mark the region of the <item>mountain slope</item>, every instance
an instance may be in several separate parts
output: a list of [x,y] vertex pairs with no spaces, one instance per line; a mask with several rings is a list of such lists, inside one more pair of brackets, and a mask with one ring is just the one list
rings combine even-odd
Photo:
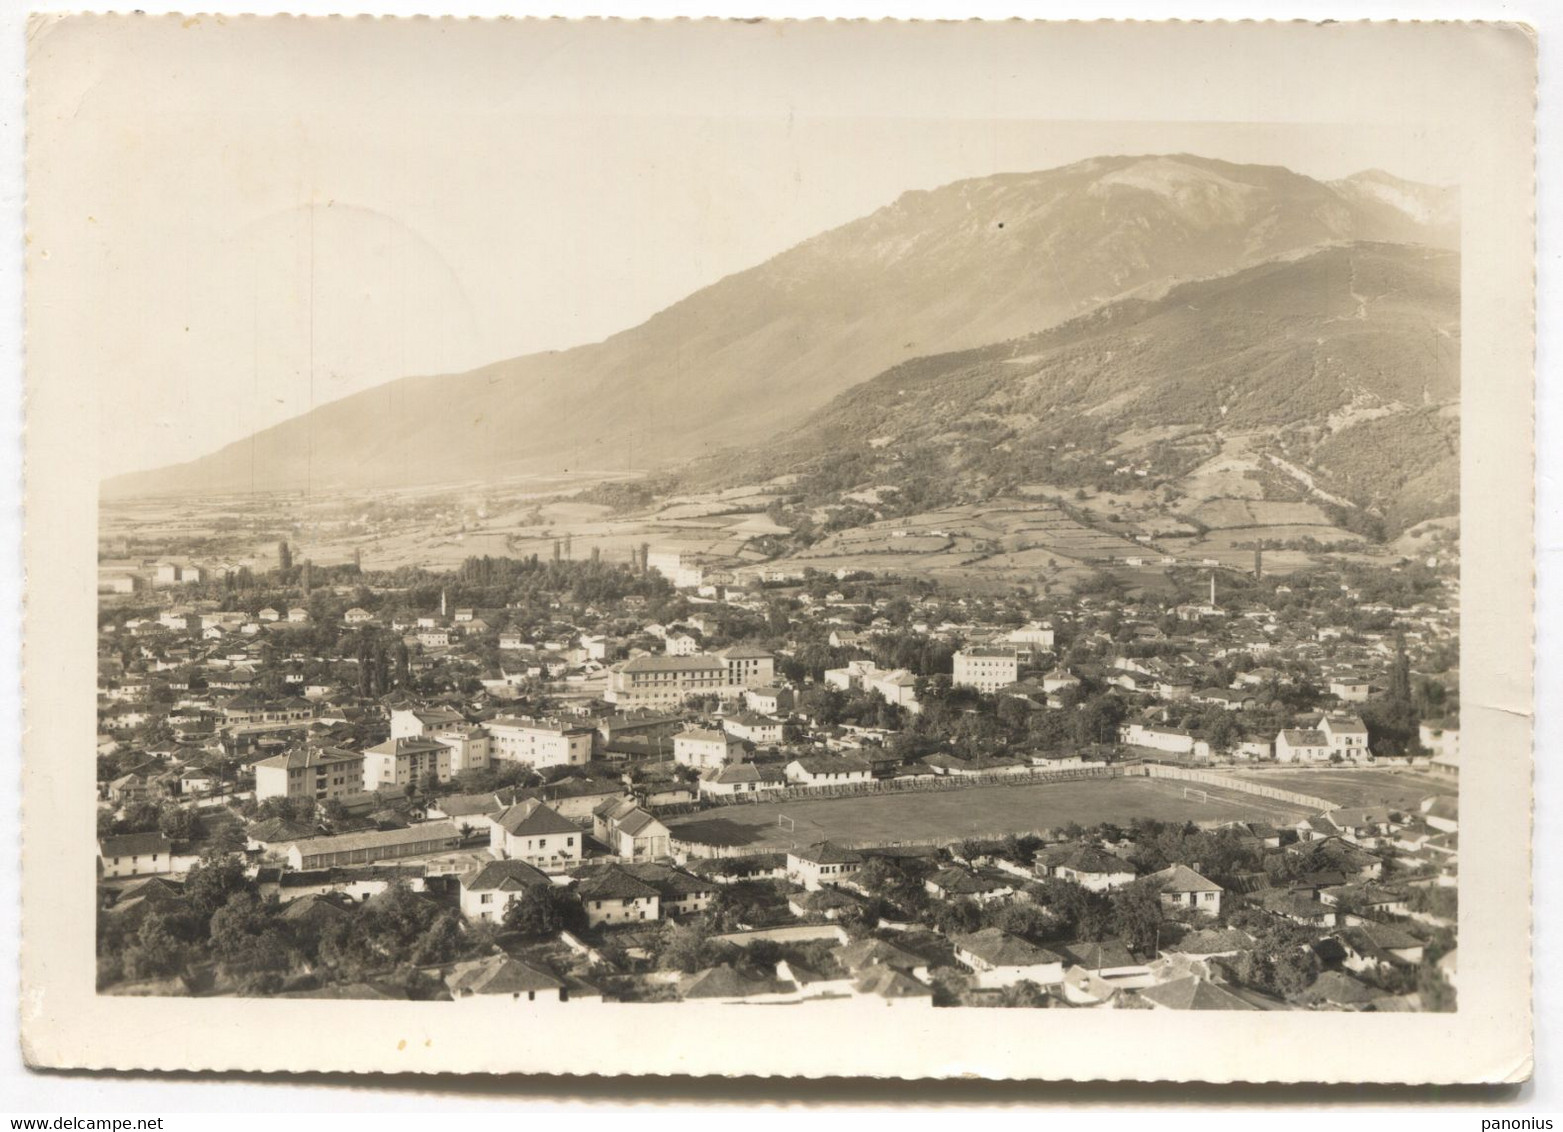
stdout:
[[1458,485],[1459,259],[1452,251],[1389,244],[1351,244],[1327,248],[1177,287],[1158,299],[1125,299],[1038,334],[970,351],[917,359],[847,391],[795,430],[758,452],[711,464],[708,479],[760,478],[803,471],[802,491],[829,494],[866,484],[895,486],[919,506],[953,499],[994,497],[1029,483],[1097,486],[1128,464],[1144,470],[1147,484],[1171,483],[1221,451],[1226,438],[1243,435],[1245,450],[1262,451],[1313,475],[1322,499],[1333,493],[1384,518],[1393,529],[1456,510]]
[[1379,170],[1368,170],[1328,184],[1377,230],[1372,238],[1390,242],[1423,242],[1453,248],[1458,246],[1459,218],[1459,198],[1457,189],[1410,182]]
[[1239,165],[1183,156],[1100,158],[1045,172],[994,176],[906,194],[892,204],[702,290],[630,330],[593,345],[506,361],[465,374],[402,379],[322,407],[185,465],[122,477],[104,485],[107,493],[175,493],[398,485],[493,478],[529,471],[647,467],[769,437],[844,390],[907,358],[980,345],[1051,326],[1132,291],[1154,294],[1177,280],[1221,274],[1292,251],[1338,241],[1387,238],[1447,242],[1447,229],[1421,222],[1354,184],[1339,189],[1277,167]]

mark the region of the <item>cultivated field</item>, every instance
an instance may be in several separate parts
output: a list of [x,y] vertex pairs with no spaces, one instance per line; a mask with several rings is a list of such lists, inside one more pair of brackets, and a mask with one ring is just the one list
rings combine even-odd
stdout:
[[[1186,796],[1184,783],[1146,778],[1124,778],[874,795],[850,798],[735,805],[666,820],[675,837],[683,840],[762,851],[831,840],[867,843],[961,838],[1054,829],[1073,822],[1083,825],[1111,822],[1126,824],[1137,817],[1165,820],[1220,821],[1238,820],[1295,821],[1309,812],[1299,807],[1235,791],[1201,787],[1208,797]],[[789,830],[778,826],[778,815],[791,819],[796,828]]]
[[[1320,527],[1334,530],[1323,511],[1311,502],[1273,502],[1234,498],[1220,498],[1204,502],[1192,511],[1192,517],[1207,527],[1214,529],[1276,527]],[[1314,536],[1323,540],[1327,537],[1323,534]]]
[[1415,807],[1420,800],[1434,794],[1453,794],[1457,792],[1457,784],[1448,780],[1412,771],[1375,768],[1362,769],[1248,770],[1222,771],[1226,775],[1331,800],[1346,807],[1369,806]]
[[949,578],[980,579],[989,575],[1029,577],[1065,571],[1143,551],[1139,545],[1119,535],[1080,525],[1054,504],[1034,500],[1000,499],[988,504],[955,506],[834,533],[789,561],[823,570],[852,569],[926,573]]

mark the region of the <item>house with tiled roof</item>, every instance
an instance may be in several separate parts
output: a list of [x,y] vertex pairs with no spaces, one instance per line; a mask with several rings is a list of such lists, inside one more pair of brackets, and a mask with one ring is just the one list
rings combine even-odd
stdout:
[[867,913],[870,903],[868,898],[850,889],[823,887],[817,890],[804,890],[791,893],[788,898],[788,909],[796,918],[822,917],[827,920],[835,921],[845,916]]
[[672,865],[660,862],[619,864],[616,868],[657,889],[659,913],[663,918],[697,914],[706,910],[718,887],[716,882]]
[[565,982],[548,972],[502,952],[485,958],[457,963],[444,979],[454,1001],[508,998],[518,1001],[537,1002],[562,1002],[568,999]]
[[661,918],[660,892],[656,886],[638,877],[621,866],[613,865],[591,873],[577,883],[576,890],[585,910],[589,926],[652,922]]
[[132,771],[112,780],[108,785],[106,793],[110,801],[121,807],[145,800],[152,795],[149,786],[150,774]]
[[1138,957],[1120,940],[1096,940],[1054,945],[1051,949],[1059,954],[1069,967],[1078,967],[1100,978],[1129,986],[1150,975],[1150,966]]
[[1161,950],[1165,955],[1184,955],[1204,959],[1230,957],[1252,950],[1256,941],[1252,936],[1238,928],[1206,929],[1190,932],[1175,944],[1164,944]]
[[150,832],[115,835],[98,838],[99,860],[103,876],[107,878],[163,874],[173,872],[173,843],[159,832]]
[[1372,1009],[1375,1002],[1384,999],[1386,992],[1370,986],[1343,972],[1328,970],[1320,973],[1312,984],[1296,996],[1296,1001],[1308,1006],[1321,1006],[1333,1009],[1358,1011]]
[[787,857],[787,878],[813,892],[826,885],[835,885],[855,875],[861,869],[863,858],[857,851],[837,846],[827,841],[789,850]]
[[869,782],[872,778],[872,765],[867,759],[851,754],[838,755],[807,755],[793,760],[786,765],[785,772],[788,782],[797,785],[817,787],[846,785]]
[[870,937],[842,945],[833,952],[833,957],[839,966],[854,975],[859,975],[876,967],[886,967],[909,974],[919,979],[927,978],[930,963],[926,957],[890,942]]
[[1319,729],[1282,729],[1277,735],[1274,748],[1276,761],[1284,763],[1327,763],[1331,754],[1327,736]]
[[137,928],[146,915],[152,912],[178,912],[184,910],[184,889],[182,881],[174,880],[162,875],[152,875],[122,886],[117,894],[106,892],[103,897],[112,901],[104,913],[130,930]]
[[773,978],[753,978],[740,973],[726,963],[682,977],[675,986],[680,1000],[688,1002],[723,1003],[785,1001],[795,997],[797,989],[794,984]]
[[1383,876],[1384,860],[1360,846],[1333,835],[1310,829],[1306,823],[1298,823],[1299,842],[1285,848],[1288,853],[1306,853],[1323,864],[1326,870],[1333,875],[1322,879],[1313,887],[1320,888],[1353,880],[1374,880]]
[[711,768],[702,773],[698,786],[701,797],[728,798],[743,794],[752,794],[778,790],[786,786],[785,778],[780,769],[774,766],[763,766],[750,762],[736,762],[717,768]]
[[997,928],[988,928],[974,933],[952,937],[955,961],[973,972],[977,986],[986,988],[1011,986],[1023,980],[1045,986],[1061,984],[1063,980],[1065,959],[1057,953],[1037,946]]
[[743,695],[743,702],[749,710],[773,717],[787,713],[793,709],[795,697],[791,688],[770,685],[746,689]]
[[931,895],[944,900],[965,898],[983,904],[1007,899],[1015,894],[1014,883],[1007,881],[1002,881],[959,866],[951,866],[937,871],[925,880],[925,889]]
[[720,884],[727,884],[750,880],[786,879],[786,853],[771,852],[720,858],[691,858],[685,865],[689,871]]
[[603,801],[593,811],[593,835],[615,855],[630,860],[650,860],[669,856],[671,852],[671,834],[668,827],[632,798],[620,797]]
[[1335,934],[1345,949],[1343,964],[1347,969],[1358,973],[1379,971],[1396,967],[1412,967],[1421,963],[1425,952],[1425,941],[1394,925],[1365,921]]
[[541,790],[510,787],[499,791],[486,793],[445,795],[430,802],[427,811],[429,817],[450,819],[460,825],[471,825],[476,828],[488,826],[492,818],[500,814],[509,806],[528,798],[541,798]]
[[245,829],[246,847],[251,850],[264,850],[276,845],[284,845],[319,835],[320,831],[313,825],[278,817],[253,823]]
[[1366,883],[1366,885],[1337,885],[1319,890],[1319,902],[1345,910],[1348,924],[1352,924],[1355,913],[1381,918],[1385,916],[1410,916],[1404,891]]
[[1222,891],[1219,885],[1184,865],[1174,864],[1168,868],[1149,875],[1145,881],[1160,893],[1162,905],[1171,910],[1187,910],[1213,916],[1219,915]]
[[863,998],[876,1000],[886,1005],[917,1008],[932,1007],[933,1003],[932,990],[928,985],[904,972],[888,966],[876,966],[864,972],[853,985],[854,993]]
[[1285,889],[1267,889],[1256,893],[1250,898],[1266,911],[1301,925],[1312,927],[1333,927],[1337,921],[1337,911],[1304,893]]
[[743,749],[740,738],[721,730],[705,728],[693,728],[675,735],[673,739],[673,760],[682,765],[703,770],[721,766],[741,756]]
[[1120,994],[1125,993],[1123,983],[1111,981],[1079,965],[1066,965],[1063,983],[1060,989],[1066,1002],[1076,1006],[1097,1006],[1115,1003]]
[[209,768],[192,765],[182,769],[179,776],[179,792],[185,795],[199,795],[207,793],[216,788],[220,783],[220,777]]
[[1136,993],[1139,997],[1154,1008],[1178,1010],[1254,1010],[1258,1008],[1219,984],[1193,975],[1154,986],[1139,988]]
[[1352,714],[1331,712],[1324,715],[1320,723],[1319,729],[1326,739],[1332,755],[1338,756],[1343,761],[1364,762],[1371,758],[1368,742],[1368,731],[1362,719]]
[[1350,843],[1368,848],[1380,847],[1404,822],[1401,817],[1387,807],[1340,807],[1307,819],[1297,825],[1299,837],[1308,840],[1319,840],[1331,837],[1338,837]]
[[602,802],[620,797],[623,790],[623,783],[616,779],[571,777],[558,780],[542,788],[542,795],[545,801],[564,817],[585,827],[590,826],[594,811]]
[[751,711],[747,711],[723,718],[722,729],[731,737],[761,746],[774,745],[783,742],[783,726],[782,720]]
[[778,981],[793,984],[798,1001],[814,999],[841,999],[853,995],[855,980],[849,973],[833,967],[829,972],[812,969],[795,960],[782,959],[776,963],[776,977]]
[[523,860],[509,859],[488,862],[462,875],[459,881],[459,905],[464,915],[471,921],[501,922],[511,905],[518,901],[531,889],[552,883],[547,875]]
[[1127,861],[1095,845],[1069,844],[1050,848],[1039,856],[1036,868],[1041,875],[1056,877],[1074,882],[1094,892],[1109,891],[1133,883],[1138,876],[1135,867]]
[[296,928],[303,926],[316,931],[324,929],[328,924],[346,921],[354,915],[354,904],[349,898],[337,893],[309,893],[286,904],[278,918]]
[[490,852],[498,858],[525,861],[540,867],[560,867],[579,861],[583,855],[583,832],[577,824],[563,817],[545,803],[535,798],[530,798],[507,807],[490,819]]
[[429,738],[439,731],[461,726],[468,722],[462,714],[449,708],[439,707],[392,707],[389,718],[391,738]]

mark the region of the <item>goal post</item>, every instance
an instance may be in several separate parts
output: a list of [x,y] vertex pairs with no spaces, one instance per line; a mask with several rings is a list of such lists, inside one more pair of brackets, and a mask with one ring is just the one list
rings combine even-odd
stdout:
[[1200,803],[1205,804],[1209,802],[1208,792],[1203,789],[1185,786],[1183,796],[1186,800],[1192,798],[1196,798]]
[[779,827],[789,832],[795,832],[795,820],[785,815],[778,814],[777,819],[778,828]]

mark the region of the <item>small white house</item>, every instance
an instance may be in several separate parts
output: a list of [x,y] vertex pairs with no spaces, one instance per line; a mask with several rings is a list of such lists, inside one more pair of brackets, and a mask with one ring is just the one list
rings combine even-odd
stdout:
[[99,857],[105,878],[166,874],[173,871],[173,845],[169,839],[157,832],[110,835],[99,840]]
[[955,960],[973,972],[977,986],[988,988],[1013,986],[1023,980],[1045,986],[1062,984],[1064,977],[1064,957],[995,928],[989,928],[972,934],[957,936],[952,939]]
[[825,886],[833,886],[855,875],[861,869],[863,858],[856,851],[839,847],[827,841],[790,850],[787,855],[787,878],[810,891],[816,891]]

